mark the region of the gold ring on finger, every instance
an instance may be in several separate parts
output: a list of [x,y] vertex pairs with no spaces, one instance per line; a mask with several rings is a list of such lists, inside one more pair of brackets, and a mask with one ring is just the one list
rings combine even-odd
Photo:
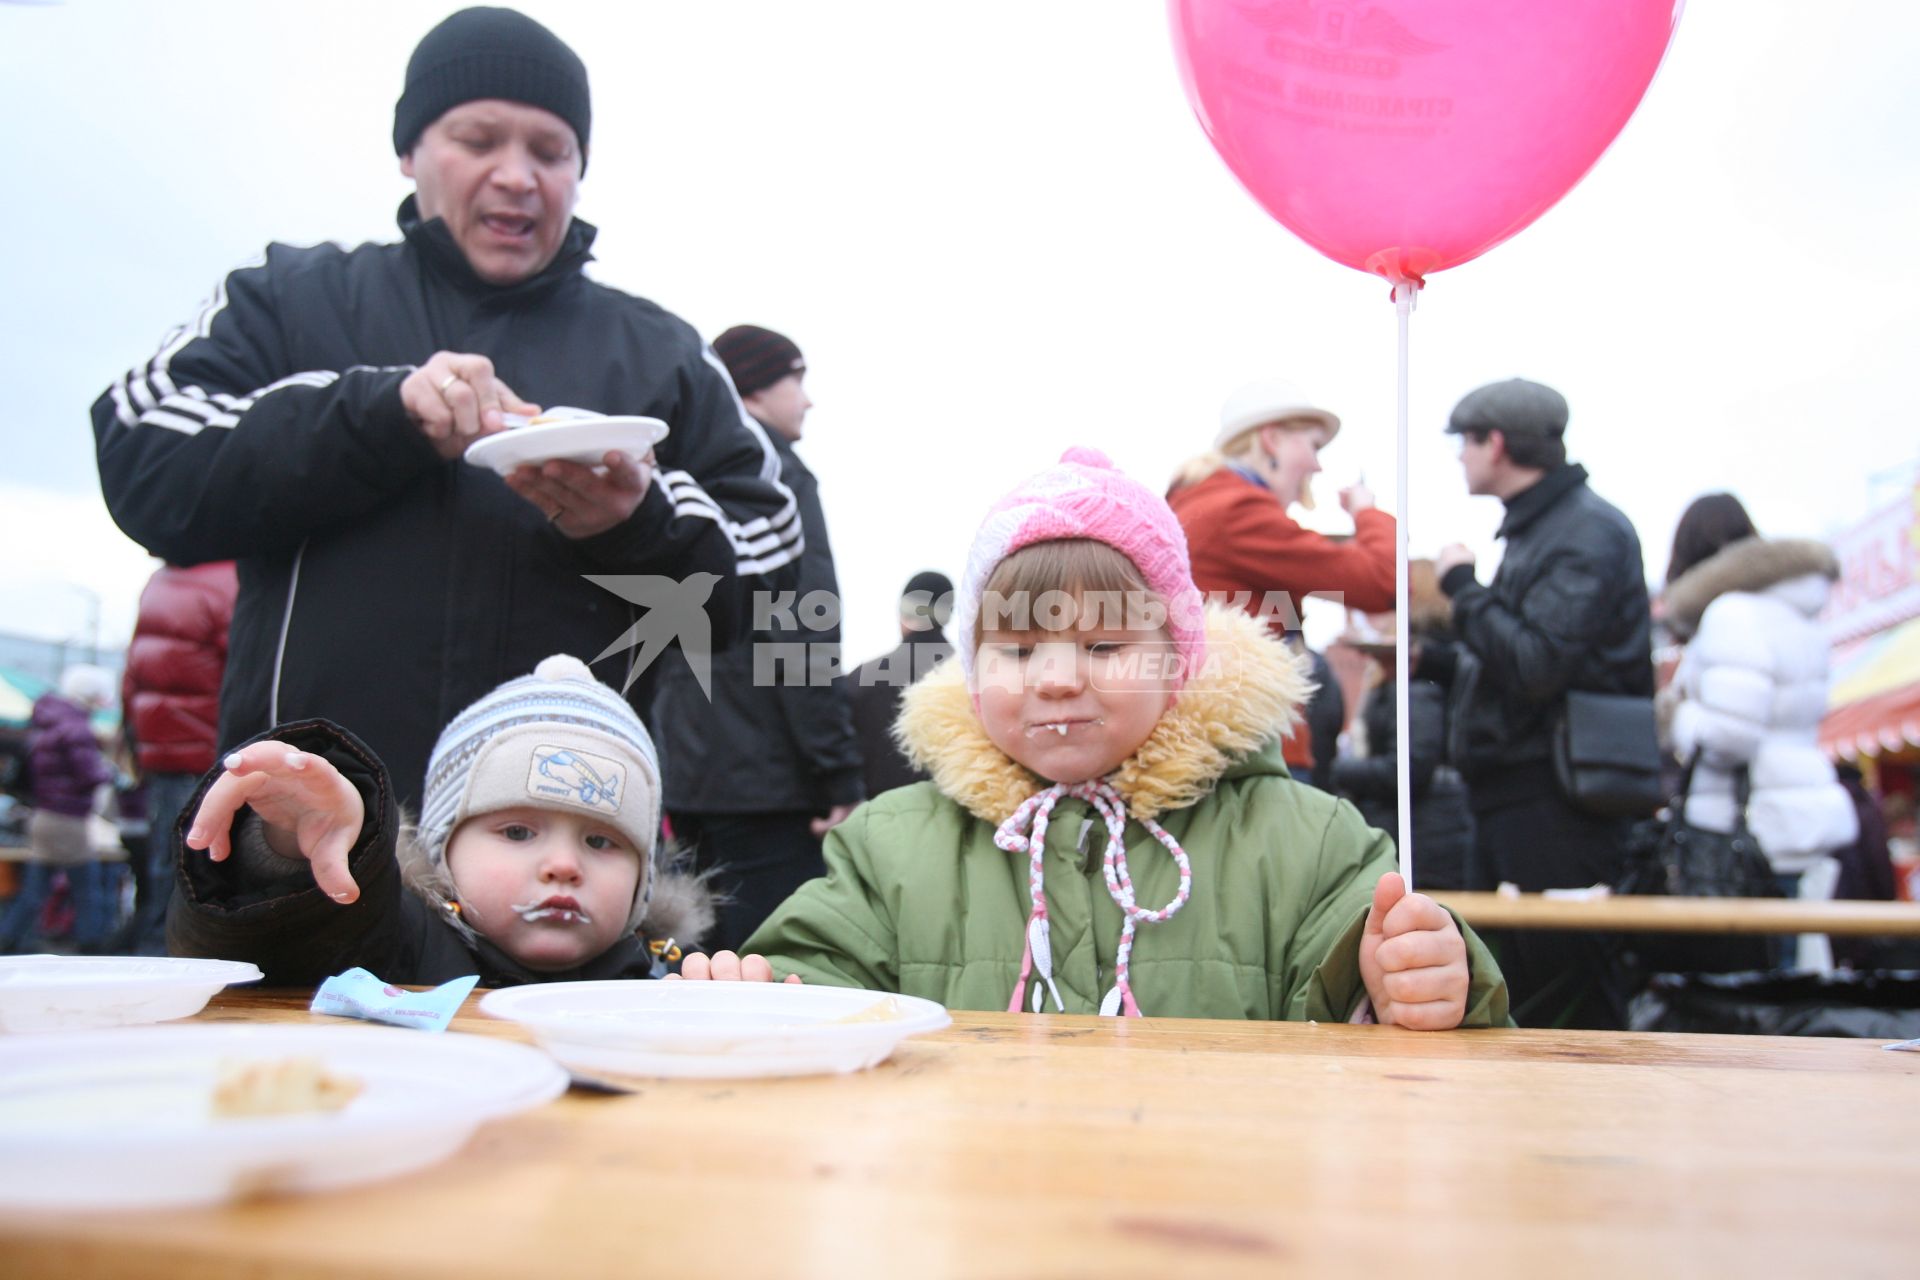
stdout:
[[442,381],[438,385],[437,391],[444,396],[450,387],[460,380],[457,374],[450,374]]

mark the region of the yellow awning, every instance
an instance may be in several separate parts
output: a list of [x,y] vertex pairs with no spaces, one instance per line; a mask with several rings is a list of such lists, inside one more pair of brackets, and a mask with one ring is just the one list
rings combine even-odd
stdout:
[[1869,638],[1836,661],[1829,697],[1829,708],[1820,728],[1820,744],[1831,755],[1844,758],[1878,754],[1920,744],[1920,618],[1914,618]]

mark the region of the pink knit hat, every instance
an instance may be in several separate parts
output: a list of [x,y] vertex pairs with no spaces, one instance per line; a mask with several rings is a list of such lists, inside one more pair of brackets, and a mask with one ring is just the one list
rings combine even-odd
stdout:
[[1206,654],[1201,594],[1193,582],[1184,531],[1165,499],[1122,473],[1098,449],[1068,448],[1058,464],[1040,472],[995,503],[974,538],[956,596],[953,620],[957,651],[969,688],[976,687],[972,636],[987,581],[1000,562],[1014,552],[1035,543],[1066,539],[1090,539],[1110,545],[1135,563],[1151,590],[1167,605],[1167,623],[1178,657],[1177,684],[1200,669]]

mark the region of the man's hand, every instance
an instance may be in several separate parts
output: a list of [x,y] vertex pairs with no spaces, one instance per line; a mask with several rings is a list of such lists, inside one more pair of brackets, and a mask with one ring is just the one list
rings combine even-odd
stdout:
[[607,452],[600,468],[562,460],[520,466],[505,478],[509,488],[539,508],[559,532],[576,540],[608,531],[629,518],[650,489],[656,463],[652,450],[636,462],[620,451]]
[[810,830],[815,839],[822,839],[830,831],[848,818],[856,806],[849,804],[833,805],[826,816],[812,819],[810,823]]
[[1436,580],[1442,582],[1451,570],[1460,565],[1475,566],[1476,557],[1473,551],[1463,544],[1455,543],[1443,547],[1435,558],[1434,569]]
[[[773,978],[772,966],[765,958],[756,954],[742,957],[723,949],[710,958],[701,953],[691,953],[683,957],[680,974],[669,974],[667,980],[772,982]],[[797,973],[784,979],[787,984],[800,984],[802,980]]]
[[531,416],[539,413],[539,407],[523,400],[495,375],[492,362],[486,356],[439,351],[401,383],[401,396],[406,412],[444,460],[458,459],[475,440],[505,429],[503,414],[509,412]]
[[1379,1021],[1422,1030],[1442,1030],[1457,1027],[1464,1015],[1470,982],[1464,941],[1451,915],[1428,896],[1408,892],[1399,874],[1387,873],[1378,882],[1364,927],[1359,956],[1362,977]]
[[206,850],[213,861],[224,861],[231,853],[230,828],[241,806],[251,807],[263,823],[268,842],[281,857],[308,860],[318,887],[341,904],[355,901],[360,893],[348,870],[348,856],[363,827],[364,806],[358,790],[324,758],[297,750],[283,741],[260,741],[225,757],[225,771],[208,790],[185,836],[187,847]]

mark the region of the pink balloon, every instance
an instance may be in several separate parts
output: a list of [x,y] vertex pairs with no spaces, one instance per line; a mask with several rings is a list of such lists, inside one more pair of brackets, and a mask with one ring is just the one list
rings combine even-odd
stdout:
[[1393,279],[1413,279],[1469,261],[1527,227],[1586,174],[1638,106],[1668,46],[1684,0],[1168,0],[1174,47],[1189,100],[1211,142],[1241,182],[1277,220],[1334,261]]

